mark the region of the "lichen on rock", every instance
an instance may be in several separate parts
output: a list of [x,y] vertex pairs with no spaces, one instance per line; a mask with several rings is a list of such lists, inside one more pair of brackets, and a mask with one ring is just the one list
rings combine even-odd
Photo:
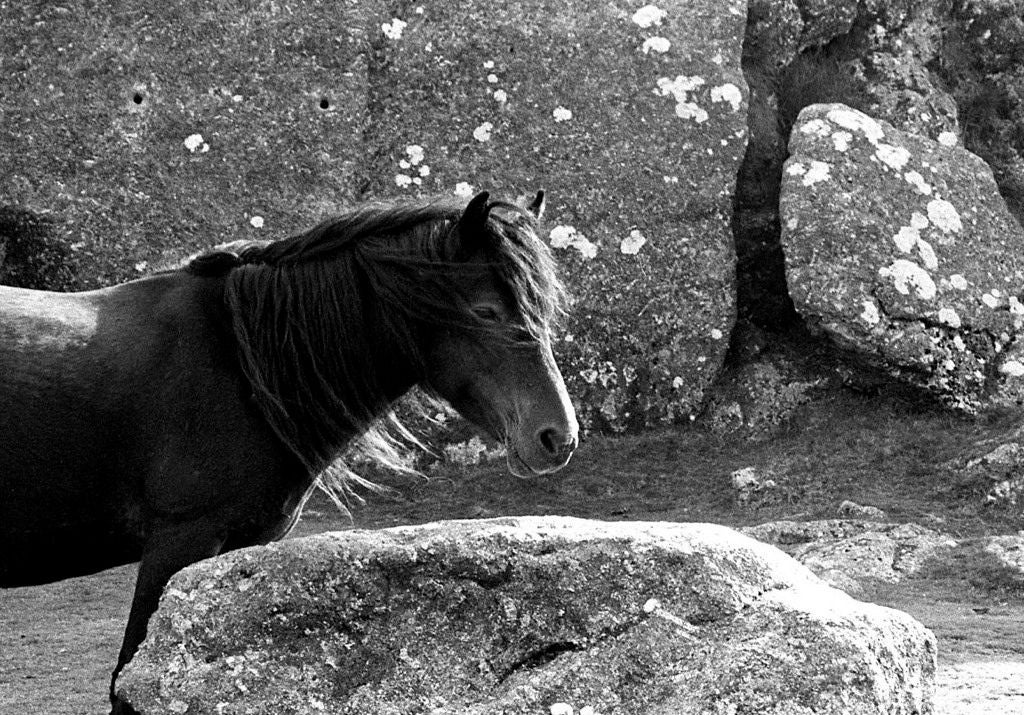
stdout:
[[[789,167],[823,161],[831,166],[830,180],[809,184],[797,173],[785,172],[781,198],[782,238],[788,285],[797,310],[809,323],[840,345],[905,381],[930,390],[948,405],[971,412],[993,402],[1012,403],[1022,399],[1024,384],[1005,366],[1018,351],[1024,317],[1010,309],[1024,284],[1024,236],[1000,197],[988,166],[964,149],[903,132],[845,105],[813,105],[802,112],[791,137]],[[840,131],[852,135],[845,149],[838,151],[832,137]]]

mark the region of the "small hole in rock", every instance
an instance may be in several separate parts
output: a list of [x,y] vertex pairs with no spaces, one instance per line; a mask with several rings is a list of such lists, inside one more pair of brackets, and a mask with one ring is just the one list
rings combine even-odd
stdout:
[[330,106],[329,100],[327,98],[323,98],[320,100],[319,107],[322,109],[328,109]]
[[138,105],[143,103],[143,95],[137,92],[133,95],[132,100],[133,102]]

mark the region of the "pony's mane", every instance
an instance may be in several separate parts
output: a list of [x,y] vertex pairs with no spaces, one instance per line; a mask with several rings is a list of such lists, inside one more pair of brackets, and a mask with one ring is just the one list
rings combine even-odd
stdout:
[[[490,324],[473,314],[458,281],[469,271],[490,271],[515,307],[528,340],[546,340],[563,311],[565,296],[549,250],[537,236],[534,216],[512,203],[489,203],[482,246],[464,246],[458,227],[464,205],[448,201],[416,205],[366,207],[326,220],[305,233],[281,240],[234,242],[194,257],[184,269],[195,275],[225,277],[225,297],[232,319],[242,368],[269,424],[288,447],[318,478],[319,485],[340,504],[351,495],[351,482],[367,485],[339,459],[346,439],[355,437],[349,452],[396,469],[409,470],[400,445],[419,442],[395,417],[390,405],[408,385],[385,385],[377,378],[405,370],[410,384],[421,382],[427,372],[419,334],[424,326],[440,326],[476,332],[482,340],[501,339]],[[435,399],[428,394],[411,408],[424,416]],[[484,255],[485,261],[465,261],[467,250]]]

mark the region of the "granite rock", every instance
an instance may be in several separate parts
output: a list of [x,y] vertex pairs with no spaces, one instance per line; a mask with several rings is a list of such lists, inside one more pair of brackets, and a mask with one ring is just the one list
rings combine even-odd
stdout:
[[930,693],[936,664],[933,635],[906,614],[858,601],[831,589],[778,550],[720,526],[694,524],[597,522],[566,518],[523,517],[326,534],[236,552],[188,567],[173,578],[150,625],[148,638],[118,680],[118,690],[140,713],[436,713],[538,713],[592,710],[609,715],[628,713],[910,714],[931,712]]
[[1017,299],[1024,281],[1024,235],[1001,199],[987,164],[957,145],[954,134],[937,141],[905,133],[845,105],[814,105],[802,111],[790,143],[791,156],[785,164],[781,201],[782,237],[790,295],[803,318],[839,345],[909,383],[931,391],[949,406],[970,412],[992,403],[1018,404],[1024,394],[1024,343],[1017,339],[1024,322],[1024,305]]

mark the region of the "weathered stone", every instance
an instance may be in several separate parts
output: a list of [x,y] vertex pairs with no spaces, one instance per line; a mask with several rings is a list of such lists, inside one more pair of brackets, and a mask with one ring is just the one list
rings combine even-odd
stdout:
[[986,539],[983,548],[984,553],[992,557],[1009,572],[1013,574],[1013,579],[1019,584],[1024,584],[1024,534],[1019,534],[991,536]]
[[842,502],[837,510],[838,515],[842,517],[856,519],[862,519],[872,521],[884,521],[887,517],[886,513],[877,507],[869,505],[861,505],[850,500],[846,500]]
[[123,280],[208,245],[245,237],[283,237],[363,199],[445,195],[480,188],[511,196],[549,190],[549,229],[578,302],[559,352],[584,425],[615,430],[686,419],[700,408],[705,389],[721,368],[735,314],[735,254],[729,226],[735,177],[746,143],[746,89],[739,63],[746,15],[743,1],[677,0],[646,8],[631,4],[441,2],[436,0],[398,6],[377,2],[274,2],[238,10],[190,0],[122,11],[77,0],[57,7],[0,4],[0,40],[7,58],[0,84],[6,128],[0,139],[0,191],[10,202],[57,215],[86,287]]
[[949,475],[949,480],[957,489],[983,493],[986,502],[990,505],[1015,508],[1024,501],[1024,429],[1019,428],[1007,433],[978,443],[976,456],[955,458],[943,466]]
[[906,614],[857,601],[828,588],[783,553],[720,526],[659,523],[606,523],[564,518],[527,517],[328,534],[237,552],[189,567],[173,578],[150,625],[149,637],[119,679],[118,689],[141,713],[480,713],[532,713],[590,709],[602,713],[694,713],[747,712],[786,714],[928,713],[935,662],[934,636]]
[[401,36],[385,40],[379,50],[384,60],[374,65],[372,142],[379,148],[370,169],[372,193],[399,196],[495,188],[511,196],[528,195],[542,187],[548,191],[547,235],[561,260],[577,302],[557,352],[584,426],[615,431],[686,419],[700,408],[705,389],[720,371],[734,319],[735,257],[729,226],[735,177],[746,146],[746,89],[739,63],[746,13],[742,2],[672,0],[637,11],[639,5],[589,4],[560,0],[542,5],[477,3],[455,5],[437,0],[420,3],[402,16]]
[[955,103],[933,78],[929,66],[936,64],[946,9],[918,0],[842,0],[836,3],[819,0],[751,0],[744,47],[743,68],[750,87],[749,146],[738,178],[734,225],[738,258],[739,316],[778,331],[796,319],[786,288],[779,239],[778,200],[780,183],[790,130],[801,109],[811,104],[840,102],[861,109],[900,128],[935,138],[945,131],[957,132]]
[[4,3],[0,8],[0,43],[6,48],[0,95],[4,97],[5,130],[0,137],[0,153],[5,169],[0,176],[0,190],[11,202],[37,210],[53,210],[73,249],[85,287],[134,277],[153,265],[223,241],[248,237],[285,237],[354,199],[353,178],[363,154],[360,132],[365,121],[367,25],[376,17],[375,4],[355,0],[327,3],[275,2],[234,10],[191,0],[120,9],[76,0],[59,6]]
[[1016,402],[1024,395],[1024,345],[1016,338],[1024,325],[1024,305],[1016,298],[1024,282],[1024,236],[1008,211],[983,160],[956,146],[952,135],[943,143],[910,135],[842,105],[815,105],[804,110],[793,132],[781,195],[782,238],[790,293],[800,314],[841,346],[910,383],[932,391],[950,406],[971,411],[988,402]]
[[929,562],[957,546],[955,539],[915,524],[888,524],[850,520],[825,520],[809,522],[780,521],[743,529],[745,533],[777,546],[794,557],[827,583],[852,595],[859,595],[878,583],[896,583],[909,576],[916,575]]

